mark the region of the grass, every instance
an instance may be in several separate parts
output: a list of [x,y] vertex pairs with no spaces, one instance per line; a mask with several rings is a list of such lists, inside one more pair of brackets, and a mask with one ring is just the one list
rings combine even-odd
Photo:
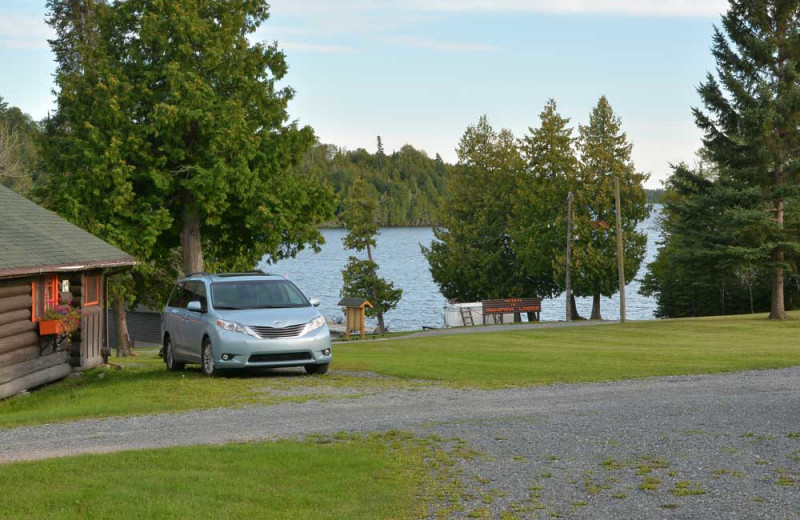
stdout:
[[0,473],[0,486],[4,496],[1,516],[5,519],[75,520],[89,518],[97,520],[194,519],[334,519],[371,520],[377,518],[398,519],[417,518],[425,511],[425,489],[432,481],[424,460],[431,452],[424,445],[390,433],[339,441],[288,441],[220,446],[205,446],[124,452],[106,455],[91,455],[5,465]]
[[775,368],[800,365],[800,350],[796,348],[796,338],[800,331],[800,312],[793,312],[785,322],[771,322],[763,315],[672,320],[558,329],[525,330],[405,339],[365,344],[337,345],[335,360],[337,369],[366,370],[401,378],[433,380],[452,385],[491,388],[544,384],[615,380],[653,376],[681,375]]
[[[122,416],[174,412],[197,409],[307,401],[311,399],[331,399],[331,389],[355,389],[350,398],[390,384],[394,386],[409,386],[409,383],[343,375],[308,376],[302,371],[293,373],[273,371],[240,374],[222,378],[206,378],[197,367],[178,373],[168,373],[155,350],[144,350],[135,358],[111,358],[112,363],[119,363],[120,368],[96,369],[86,372],[82,378],[66,380],[43,388],[26,395],[0,401],[0,428],[113,416]],[[412,387],[420,385],[411,383]]]
[[[197,368],[180,373],[168,373],[154,351],[146,351],[140,356],[119,361],[125,369],[95,369],[81,378],[55,383],[25,396],[0,401],[0,428],[91,418],[175,412],[195,409],[295,402],[336,397],[335,389],[348,389],[340,397],[356,397],[384,387],[418,387],[432,382],[457,387],[496,388],[545,384],[613,380],[654,376],[712,373],[800,365],[800,349],[796,349],[796,338],[800,332],[800,311],[784,322],[769,322],[765,315],[660,321],[558,329],[512,330],[502,332],[345,343],[337,343],[334,348],[334,371],[325,376],[310,377],[301,372],[266,371],[212,379],[204,378]],[[397,379],[373,378],[345,374],[341,371],[370,371]]]

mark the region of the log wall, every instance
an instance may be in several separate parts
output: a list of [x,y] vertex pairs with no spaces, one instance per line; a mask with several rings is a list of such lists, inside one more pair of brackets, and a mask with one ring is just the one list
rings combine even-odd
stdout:
[[31,278],[28,279],[0,282],[0,400],[24,390],[63,378],[71,371],[67,352],[47,352],[44,356],[37,325],[31,321],[32,298],[31,291]]

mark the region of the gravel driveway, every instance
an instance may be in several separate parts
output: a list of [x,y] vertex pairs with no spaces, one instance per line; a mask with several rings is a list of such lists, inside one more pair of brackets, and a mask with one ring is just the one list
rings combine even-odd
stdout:
[[566,385],[489,391],[428,388],[417,390],[386,390],[360,398],[262,407],[208,410],[180,414],[86,421],[0,431],[0,462],[132,449],[294,437],[314,433],[400,429],[423,435],[459,437],[484,456],[462,461],[463,507],[456,517],[527,518],[663,519],[800,519],[800,368],[708,376],[669,377],[608,383]]

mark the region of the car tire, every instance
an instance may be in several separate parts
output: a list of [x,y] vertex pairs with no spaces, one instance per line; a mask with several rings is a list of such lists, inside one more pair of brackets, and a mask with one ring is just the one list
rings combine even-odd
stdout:
[[185,367],[185,363],[179,362],[175,359],[175,354],[173,345],[170,337],[166,336],[164,343],[164,359],[166,366],[167,370],[171,372],[175,372],[182,371]]
[[305,369],[308,374],[317,375],[322,375],[328,372],[330,363],[324,364],[311,364],[305,365]]
[[219,369],[217,368],[214,360],[213,347],[209,339],[205,338],[202,345],[201,358],[201,367],[203,374],[209,377],[214,377],[219,375]]

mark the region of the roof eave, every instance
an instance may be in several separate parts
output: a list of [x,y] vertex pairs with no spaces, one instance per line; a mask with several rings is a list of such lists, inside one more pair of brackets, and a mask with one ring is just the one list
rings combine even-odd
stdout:
[[115,260],[105,260],[89,262],[23,267],[7,269],[0,269],[0,279],[15,278],[34,275],[73,272],[77,272],[98,269],[121,267],[134,267],[138,262],[132,257],[128,257]]

